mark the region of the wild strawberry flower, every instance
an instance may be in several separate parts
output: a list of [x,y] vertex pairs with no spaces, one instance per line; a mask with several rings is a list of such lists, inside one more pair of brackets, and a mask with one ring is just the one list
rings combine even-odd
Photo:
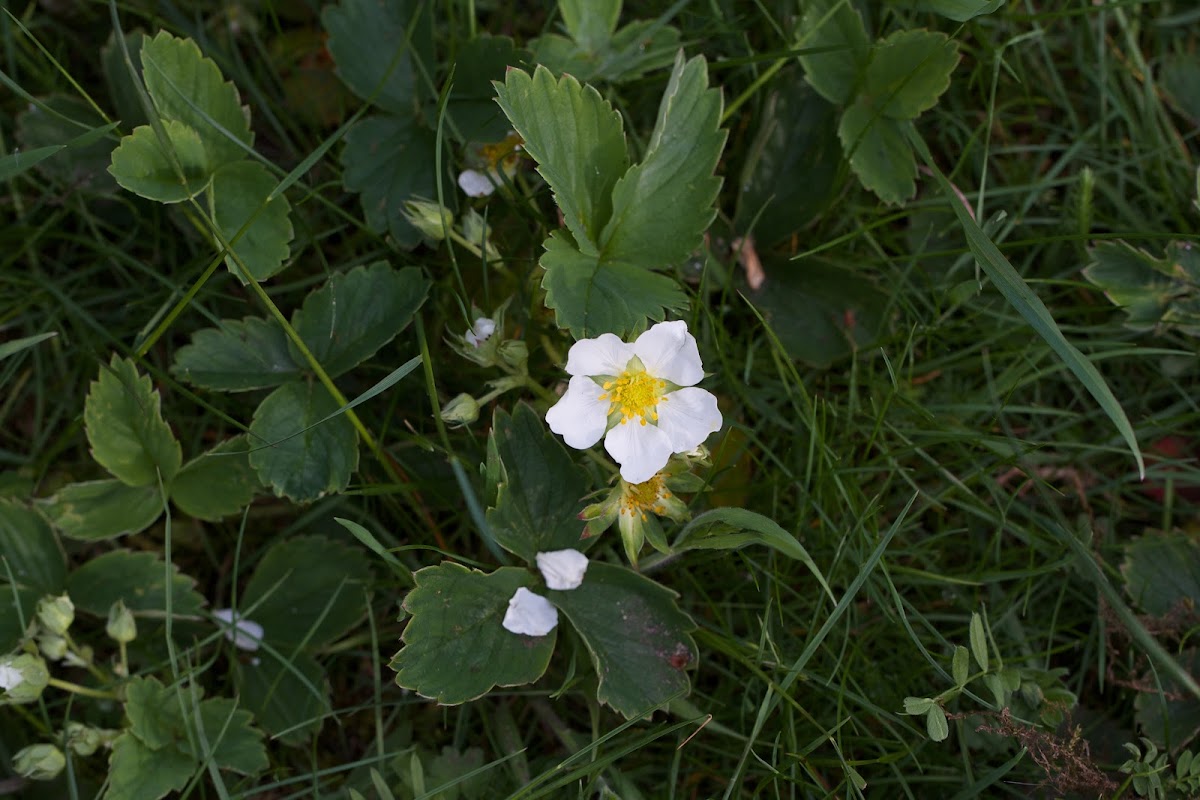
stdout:
[[696,341],[683,321],[659,322],[629,344],[610,333],[576,342],[569,352],[565,371],[571,376],[565,395],[546,413],[547,424],[572,447],[585,450],[603,438],[606,451],[620,464],[621,477],[631,485],[648,481],[666,465],[672,453],[690,453],[723,424],[714,394],[694,386],[705,376]]
[[252,652],[258,650],[262,642],[264,630],[262,625],[236,615],[233,609],[227,608],[213,611],[213,616],[222,623],[221,627],[227,640],[231,641],[239,649]]
[[475,319],[472,328],[465,333],[463,339],[472,346],[477,348],[491,336],[496,330],[497,326],[495,320],[482,316]]
[[509,602],[502,624],[505,629],[513,633],[531,636],[544,636],[556,627],[558,620],[558,610],[545,598],[530,591],[524,587],[519,587]]
[[479,161],[483,162],[483,170],[465,169],[458,176],[459,187],[470,197],[483,197],[490,196],[497,186],[502,186],[504,182],[502,174],[510,179],[515,175],[523,142],[515,132],[511,132],[500,142],[483,144],[476,148]]

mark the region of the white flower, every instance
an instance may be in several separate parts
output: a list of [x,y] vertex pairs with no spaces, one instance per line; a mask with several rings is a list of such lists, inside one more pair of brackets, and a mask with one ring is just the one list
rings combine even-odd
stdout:
[[547,600],[523,587],[519,587],[510,600],[502,623],[504,628],[513,633],[531,636],[544,636],[556,627],[558,620],[558,610]]
[[546,413],[548,426],[573,448],[587,449],[603,437],[606,451],[621,465],[621,477],[634,484],[649,480],[666,465],[671,454],[691,452],[723,424],[715,396],[694,386],[704,375],[697,345],[683,321],[657,323],[629,345],[610,333],[576,342],[569,351],[566,370],[571,376],[566,394]]
[[213,616],[221,622],[225,637],[234,644],[237,648],[249,651],[256,651],[261,645],[264,632],[263,626],[250,620],[238,617],[235,622],[235,613],[232,608],[214,610]]
[[480,317],[475,320],[471,330],[467,331],[464,335],[464,339],[471,345],[477,348],[491,336],[495,331],[497,326],[495,320],[485,317]]
[[470,197],[482,197],[489,196],[495,191],[495,184],[488,174],[472,169],[466,169],[458,175],[458,183],[463,192]]
[[0,689],[7,691],[16,687],[23,681],[23,676],[20,670],[14,667],[10,663],[0,664]]
[[584,554],[574,549],[536,553],[536,562],[549,590],[572,590],[581,585],[588,566],[588,559]]

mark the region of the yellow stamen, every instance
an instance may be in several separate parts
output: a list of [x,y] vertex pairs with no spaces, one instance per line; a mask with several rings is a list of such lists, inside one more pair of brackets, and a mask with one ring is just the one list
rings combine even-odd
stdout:
[[602,384],[605,393],[598,399],[610,401],[609,414],[620,413],[622,424],[637,416],[643,426],[647,423],[647,417],[657,422],[658,418],[657,405],[668,398],[661,396],[666,387],[666,382],[650,375],[643,370],[633,371],[628,370],[619,376]]
[[647,512],[658,513],[660,497],[669,497],[661,475],[655,475],[651,480],[636,484],[624,484],[624,490],[621,497],[621,509],[622,513],[638,514],[643,521],[647,518]]

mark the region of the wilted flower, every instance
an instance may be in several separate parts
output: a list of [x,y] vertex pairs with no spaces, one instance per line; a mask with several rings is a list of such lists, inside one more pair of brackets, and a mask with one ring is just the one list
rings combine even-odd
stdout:
[[576,549],[565,549],[556,551],[540,552],[536,554],[536,562],[549,590],[572,590],[581,585],[588,566],[588,558]]
[[50,675],[43,659],[35,655],[26,653],[18,655],[0,658],[0,688],[4,689],[3,699],[15,703],[27,703],[35,701],[49,683]]
[[56,746],[48,744],[36,744],[24,748],[16,753],[13,759],[13,771],[20,776],[32,780],[52,780],[60,774],[66,765],[65,756]]
[[686,521],[690,516],[687,505],[671,491],[671,487],[685,491],[695,491],[703,486],[703,481],[681,470],[686,469],[686,462],[677,460],[670,463],[666,471],[657,473],[647,481],[632,484],[622,479],[604,501],[586,507],[580,515],[586,522],[584,537],[598,535],[617,522],[627,556],[635,566],[644,542],[648,540],[654,548],[664,553],[669,550],[662,527],[657,518],[662,515],[678,522]]
[[233,609],[227,608],[213,611],[213,616],[222,623],[221,627],[227,640],[233,642],[236,648],[253,652],[258,650],[262,642],[264,630],[260,624],[236,615]]
[[505,629],[513,633],[531,636],[544,636],[556,627],[558,620],[558,610],[545,598],[530,591],[524,587],[519,587],[509,602],[502,624]]
[[683,321],[657,323],[629,345],[610,333],[576,342],[569,351],[566,370],[571,376],[566,394],[546,414],[549,427],[575,449],[588,449],[603,437],[606,451],[621,465],[621,477],[632,484],[648,481],[665,466],[672,453],[691,452],[723,424],[715,396],[705,390],[693,387],[705,376],[697,345]]
[[503,185],[503,176],[510,178],[515,175],[523,142],[515,132],[511,132],[500,142],[479,145],[476,150],[477,159],[480,163],[481,169],[464,169],[457,178],[460,187],[469,197],[482,197],[491,195],[497,186]]

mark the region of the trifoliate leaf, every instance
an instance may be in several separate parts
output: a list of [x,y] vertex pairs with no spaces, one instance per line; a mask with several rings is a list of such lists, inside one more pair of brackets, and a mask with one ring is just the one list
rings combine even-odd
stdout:
[[[290,253],[289,243],[293,237],[293,228],[289,217],[290,204],[282,194],[268,199],[279,183],[260,163],[243,160],[222,166],[213,176],[210,192],[215,222],[222,235],[254,280],[264,281],[282,270]],[[232,255],[226,255],[227,268],[243,283],[247,283],[242,269],[237,266]],[[253,219],[237,241],[232,241],[245,224]]]
[[844,112],[837,132],[852,169],[864,187],[872,191],[886,203],[898,204],[910,198],[916,191],[915,183],[917,168],[915,157],[907,140],[907,130],[912,127],[911,121],[900,121],[881,116],[865,96],[860,98]]
[[193,333],[191,343],[179,349],[171,369],[176,376],[196,386],[213,390],[234,392],[277,386],[298,376],[301,370],[289,353],[287,336],[280,325],[272,319],[247,318],[243,320],[222,320],[219,328],[202,329]]
[[719,90],[709,88],[706,63],[702,55],[685,62],[680,52],[660,104],[657,121],[642,161],[628,170],[612,189],[612,214],[599,237],[602,259],[656,269],[685,260],[702,242],[702,236],[716,213],[714,203],[722,181],[713,174],[726,137],[719,125],[722,104]]
[[560,328],[568,328],[577,339],[609,332],[624,336],[640,326],[647,318],[657,321],[664,319],[666,309],[681,310],[687,307],[687,297],[674,278],[641,267],[619,262],[600,262],[596,257],[581,254],[561,232],[555,232],[544,243],[546,250],[540,262],[546,273],[541,281],[546,293],[545,304],[556,312],[556,322]]
[[516,48],[509,37],[481,35],[468,42],[459,49],[456,58],[453,88],[449,103],[449,110],[461,136],[467,141],[480,142],[492,142],[504,139],[510,128],[507,120],[495,101],[495,90],[491,81],[503,81],[508,66],[515,66],[528,59],[528,52]]
[[161,399],[148,377],[140,374],[132,361],[114,356],[108,367],[101,369],[98,379],[91,384],[85,403],[84,422],[93,457],[112,474],[130,486],[157,486],[159,479],[168,484],[179,468],[182,459],[180,446],[161,414]]
[[159,800],[173,791],[182,791],[199,766],[191,757],[172,748],[154,750],[145,745],[130,731],[116,737],[109,760],[108,787],[103,800]]
[[892,119],[905,120],[913,119],[936,104],[937,100],[949,87],[951,75],[960,58],[956,42],[942,33],[922,30],[896,31],[877,45],[865,74],[864,94],[868,96],[876,112]]
[[249,454],[250,462],[263,484],[271,487],[278,496],[285,496],[298,502],[311,502],[330,492],[339,492],[345,489],[358,463],[357,432],[344,414],[325,419],[339,408],[325,387],[313,382],[292,382],[279,387],[260,404],[251,423],[249,441],[255,449]]
[[174,566],[170,567],[154,553],[115,550],[91,559],[72,572],[67,581],[67,591],[78,608],[100,617],[107,616],[112,605],[120,599],[137,617],[164,618],[167,610],[167,582],[170,577],[172,616],[198,618],[206,603],[202,595],[195,591],[195,580],[178,572]]
[[533,588],[538,581],[528,570],[506,567],[488,575],[450,562],[414,572],[416,584],[402,604],[411,617],[402,637],[404,645],[390,663],[398,684],[448,706],[477,699],[495,686],[517,686],[534,682],[544,673],[554,648],[557,628],[541,638],[508,632],[502,625],[509,601],[519,587]]
[[572,548],[584,550],[596,540],[581,540],[583,525],[578,518],[588,486],[586,475],[563,448],[556,438],[548,434],[539,416],[524,404],[519,404],[511,416],[499,409],[495,412],[489,444],[503,465],[506,480],[499,485],[495,506],[487,511],[487,521],[497,542],[508,551],[533,564],[537,553]]
[[689,632],[695,628],[693,621],[676,606],[673,592],[651,580],[623,567],[593,561],[580,587],[569,591],[545,591],[546,597],[566,615],[586,644],[599,680],[597,698],[628,718],[647,713],[690,687],[687,669],[695,666],[699,655]]
[[566,224],[581,249],[588,253],[597,253],[601,232],[611,216],[613,205],[612,193],[618,179],[626,172],[629,162],[620,115],[591,86],[583,86],[568,74],[556,81],[548,69],[539,66],[532,75],[514,68],[507,73],[504,84],[497,86],[498,101],[516,131],[523,138],[525,151],[537,161],[539,172],[551,187]]
[[337,66],[337,74],[356,95],[365,100],[372,99],[378,108],[406,119],[414,117],[423,99],[423,75],[434,72],[429,7],[414,0],[342,0],[335,5],[325,6],[321,16],[322,24],[328,35],[327,47]]
[[249,445],[245,436],[236,436],[217,445],[207,452],[183,466],[170,486],[170,498],[179,509],[190,516],[207,521],[216,521],[239,512],[249,504],[261,485],[249,462],[248,453]]
[[145,37],[141,49],[142,75],[148,92],[162,119],[182,123],[196,132],[208,156],[208,165],[214,170],[227,163],[245,158],[254,138],[250,128],[248,109],[241,105],[237,90],[231,82],[226,82],[215,63],[202,55],[196,43],[189,39],[181,39],[161,30],[155,37]]
[[77,540],[96,541],[137,533],[152,525],[163,512],[163,501],[157,486],[131,487],[117,479],[70,484],[60,489],[54,496],[38,501],[54,527],[65,536]]
[[558,5],[570,38],[551,33],[544,34],[530,43],[534,62],[543,65],[555,74],[567,73],[582,81],[599,81],[621,83],[637,79],[649,71],[670,65],[679,47],[680,35],[678,29],[662,24],[662,20],[636,20],[614,31],[622,3],[609,0],[602,2],[572,0]]
[[303,744],[319,731],[331,708],[328,682],[320,665],[310,656],[302,652],[287,655],[288,660],[285,664],[268,653],[261,653],[253,662],[237,664],[238,695],[247,710],[253,712],[255,719],[269,734],[287,744],[297,746]]
[[344,635],[364,616],[367,610],[363,589],[370,576],[370,563],[363,551],[320,536],[307,536],[285,540],[273,546],[261,560],[239,601],[242,611],[246,617],[263,626],[263,640],[288,653],[302,644],[310,648],[317,648]]
[[[108,171],[122,187],[142,197],[164,203],[180,202],[200,193],[208,186],[212,172],[207,155],[197,132],[183,123],[167,119],[163,124],[168,141],[162,144],[151,126],[139,126],[129,135],[122,138],[119,147],[113,151]],[[165,149],[168,144],[179,167],[175,165]]]
[[799,57],[808,81],[820,95],[835,105],[848,105],[858,91],[870,54],[870,43],[860,15],[852,3],[841,0],[813,0],[806,3],[800,26],[799,46],[810,53]]
[[1181,604],[1192,607],[1200,604],[1200,544],[1187,534],[1147,534],[1134,540],[1126,546],[1121,571],[1126,581],[1126,590],[1135,603],[1150,615],[1162,616],[1178,609]]
[[[384,261],[335,275],[320,289],[309,294],[302,307],[295,312],[291,324],[331,378],[343,374],[373,355],[408,325],[414,313],[425,300],[429,284],[418,268],[393,269]],[[293,360],[300,364],[306,363],[293,345],[291,349]]]
[[360,193],[367,225],[375,232],[390,235],[401,247],[413,247],[421,241],[421,233],[404,217],[404,203],[415,197],[433,197],[436,193],[435,136],[411,115],[404,116],[381,116],[364,118],[345,135],[345,146],[341,158],[344,185],[347,191]]
[[1173,242],[1168,244],[1163,258],[1159,259],[1122,241],[1097,243],[1091,251],[1093,262],[1082,272],[1088,280],[1103,289],[1106,297],[1127,314],[1126,327],[1143,332],[1160,332],[1173,328],[1192,336],[1200,336],[1200,248],[1189,242]]
[[65,558],[56,538],[44,519],[35,511],[11,499],[0,499],[0,556],[4,563],[0,565],[0,595],[9,590],[7,583],[10,575],[16,586],[36,589],[41,595],[61,592],[66,576]]

